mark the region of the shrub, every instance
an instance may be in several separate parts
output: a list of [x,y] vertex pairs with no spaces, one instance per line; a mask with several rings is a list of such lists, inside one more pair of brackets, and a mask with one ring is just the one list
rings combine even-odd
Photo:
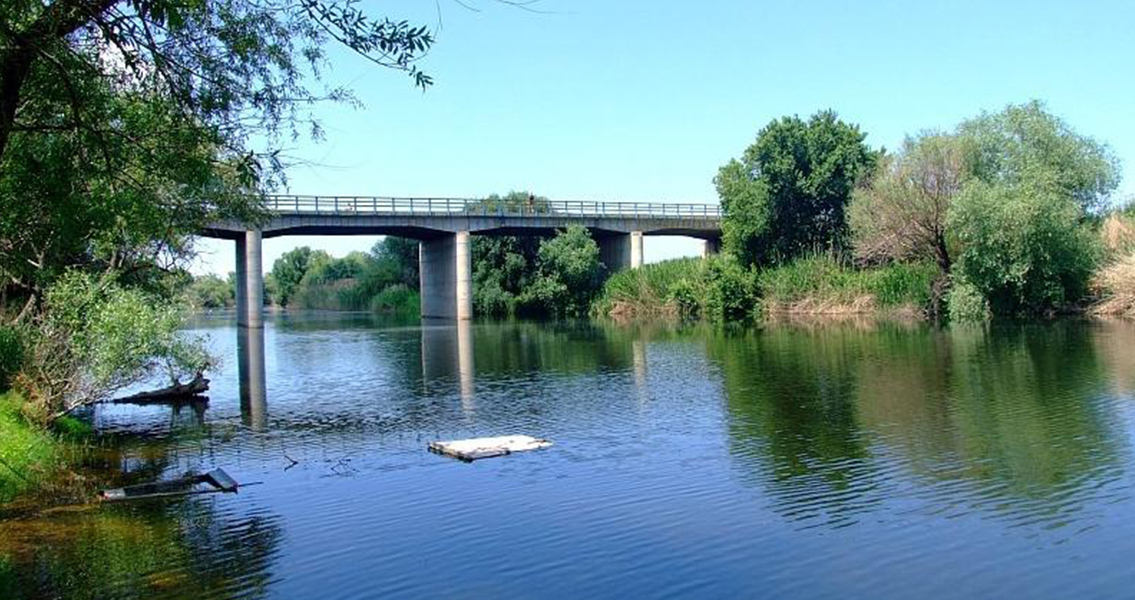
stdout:
[[20,371],[24,357],[24,350],[22,337],[20,332],[16,327],[0,325],[0,392],[6,391],[15,375]]
[[397,284],[386,288],[373,297],[370,308],[375,311],[403,314],[417,314],[420,309],[420,294],[416,291],[403,284]]
[[61,276],[46,292],[44,309],[26,338],[26,360],[13,385],[31,405],[32,417],[47,419],[82,404],[99,400],[160,370],[174,378],[205,370],[212,362],[200,340],[187,338],[180,331],[184,321],[184,312],[180,306],[161,301],[136,290],[122,288],[112,278],[71,271]]
[[956,282],[951,287],[947,297],[948,316],[951,322],[959,323],[970,322],[980,322],[987,321],[991,315],[988,303],[979,290],[971,284],[964,282]]
[[992,311],[999,314],[1033,314],[1051,312],[1083,298],[1099,256],[1099,243],[1083,219],[1083,211],[1075,200],[1046,185],[990,185],[975,181],[970,183],[954,202],[947,222],[960,246],[956,272],[962,280],[971,284],[987,300]]

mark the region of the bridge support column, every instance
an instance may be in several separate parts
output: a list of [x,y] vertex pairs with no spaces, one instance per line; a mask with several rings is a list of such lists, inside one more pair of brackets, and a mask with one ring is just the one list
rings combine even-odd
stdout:
[[609,273],[614,273],[629,268],[637,268],[643,264],[643,236],[641,232],[632,232],[628,234],[616,234],[596,239],[600,249],[600,259],[607,268]]
[[465,320],[472,319],[472,273],[470,235],[466,230],[419,243],[419,262],[421,303],[421,317],[426,318],[439,318]]
[[631,231],[630,236],[631,252],[630,267],[636,269],[640,267],[644,264],[643,235],[642,231]]
[[262,233],[258,230],[248,230],[238,236],[236,243],[236,278],[237,282],[236,301],[238,327],[249,328],[263,328],[262,318],[264,294],[262,262]]
[[712,238],[704,240],[703,244],[702,258],[708,258],[721,252],[721,238]]

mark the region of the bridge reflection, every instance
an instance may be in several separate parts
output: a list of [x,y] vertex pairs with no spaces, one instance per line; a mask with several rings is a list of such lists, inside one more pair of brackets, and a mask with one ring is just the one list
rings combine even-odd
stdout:
[[428,320],[422,321],[421,338],[421,357],[423,390],[427,395],[435,391],[440,382],[457,382],[463,413],[470,414],[475,410],[474,393],[475,369],[473,327],[470,321]]
[[263,431],[267,429],[268,417],[266,386],[265,351],[265,328],[237,327],[237,344],[241,415],[243,424],[255,431]]

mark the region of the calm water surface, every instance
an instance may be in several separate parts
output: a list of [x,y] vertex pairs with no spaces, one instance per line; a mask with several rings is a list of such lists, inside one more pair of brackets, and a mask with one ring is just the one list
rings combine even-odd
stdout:
[[[228,319],[202,320],[198,330],[224,360],[206,410],[102,406],[89,417],[120,448],[105,467],[151,478],[222,466],[239,480],[265,482],[235,494],[68,510],[0,521],[0,598],[581,598],[1119,598],[1135,596],[1135,324],[1074,322],[953,331],[899,325],[783,326],[747,331],[538,324],[401,325],[365,316],[295,315],[270,318],[263,339],[241,337]],[[465,464],[425,452],[430,440],[517,433],[554,439],[549,450]]]

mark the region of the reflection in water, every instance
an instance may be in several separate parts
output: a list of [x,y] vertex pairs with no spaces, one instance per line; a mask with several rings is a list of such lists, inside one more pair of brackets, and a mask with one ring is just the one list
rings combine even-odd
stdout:
[[470,417],[475,410],[474,389],[475,360],[474,355],[473,326],[470,321],[437,320],[424,322],[421,332],[422,381],[428,395],[440,383],[457,383],[463,412]]
[[777,510],[790,519],[833,526],[848,525],[899,495],[917,497],[923,511],[952,514],[980,510],[1022,525],[1038,523],[1057,528],[1076,521],[1083,508],[1111,493],[1105,486],[1120,475],[1125,457],[1112,398],[1104,394],[1106,377],[1091,347],[1092,329],[1070,324],[1008,329],[899,330],[885,327],[870,330],[832,329],[817,334],[786,329],[738,337],[719,337],[710,346],[724,367],[734,453],[754,481],[767,488]]
[[[270,318],[268,336],[239,337],[231,324],[207,330],[220,355],[237,355],[236,368],[216,375],[204,427],[159,408],[99,406],[95,423],[136,445],[107,463],[142,480],[222,465],[241,481],[265,481],[236,495],[64,512],[0,524],[0,598],[309,598],[540,597],[545,598],[714,597],[869,598],[998,598],[1011,588],[1014,598],[1123,597],[1135,584],[1126,553],[1135,530],[1135,472],[1130,449],[1135,423],[1132,324],[1055,323],[1041,326],[938,330],[916,325],[854,324],[850,327],[770,327],[756,331],[561,323],[395,324],[372,315],[288,315]],[[552,449],[466,465],[426,453],[428,440],[508,433],[544,435],[556,441]],[[267,419],[265,378],[273,382],[272,419]]]
[[256,431],[263,431],[267,428],[268,420],[266,389],[265,350],[265,328],[248,328],[238,327],[236,331],[237,335],[238,365],[240,385],[240,397],[242,420],[245,425]]
[[0,521],[0,597],[14,599],[103,600],[118,598],[224,599],[266,597],[272,578],[272,568],[284,530],[278,516],[237,513],[231,503],[189,500],[165,505],[142,505],[70,511],[32,519]]

